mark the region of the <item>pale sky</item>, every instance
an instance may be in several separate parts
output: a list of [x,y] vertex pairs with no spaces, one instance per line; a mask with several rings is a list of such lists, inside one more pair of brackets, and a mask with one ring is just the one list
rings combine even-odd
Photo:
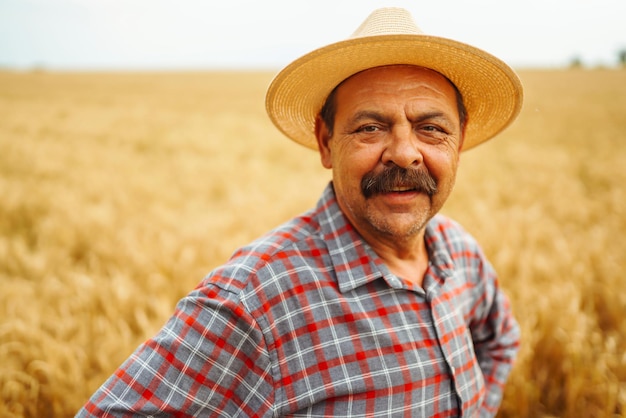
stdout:
[[619,51],[626,49],[626,0],[413,0],[220,0],[0,0],[0,68],[29,69],[33,67],[64,70],[133,69],[175,70],[196,69],[278,69],[298,57],[320,46],[347,38],[373,9],[386,6],[397,6],[407,8],[424,32],[465,42],[494,54],[516,68],[567,66],[576,56],[589,66],[616,64]]

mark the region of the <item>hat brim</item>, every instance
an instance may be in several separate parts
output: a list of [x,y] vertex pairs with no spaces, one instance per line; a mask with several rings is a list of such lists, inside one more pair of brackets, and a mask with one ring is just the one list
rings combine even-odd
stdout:
[[491,138],[504,129],[515,119],[521,110],[523,99],[523,89],[518,76],[507,64],[488,53],[472,46],[445,38],[418,34],[412,35],[382,35],[348,39],[313,51],[294,61],[277,74],[268,89],[266,97],[266,110],[272,121],[287,137],[311,149],[318,149],[314,131],[315,119],[330,92],[343,81],[356,73],[372,68],[396,64],[414,65],[435,70],[449,79],[460,91],[469,116],[462,150],[467,150]]

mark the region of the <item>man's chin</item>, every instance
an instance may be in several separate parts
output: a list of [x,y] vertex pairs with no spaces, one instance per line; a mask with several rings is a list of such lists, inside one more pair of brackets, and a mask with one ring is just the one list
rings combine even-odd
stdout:
[[382,237],[393,238],[399,240],[404,240],[412,237],[422,232],[427,222],[433,217],[428,207],[421,210],[403,211],[379,211],[381,210],[370,211],[368,218],[370,224]]

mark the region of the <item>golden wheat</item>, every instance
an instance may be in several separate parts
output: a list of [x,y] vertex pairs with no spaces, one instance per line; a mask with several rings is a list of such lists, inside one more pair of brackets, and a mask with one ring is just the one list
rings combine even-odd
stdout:
[[[0,309],[0,417],[70,417],[142,340],[157,331],[172,311],[177,300],[190,290],[208,271],[225,260],[233,250],[286,219],[312,206],[329,177],[314,153],[286,140],[273,128],[264,113],[263,94],[272,74],[239,73],[129,74],[0,73]],[[500,417],[626,417],[626,296],[621,268],[626,265],[626,245],[621,238],[626,232],[626,151],[623,141],[626,130],[626,70],[522,71],[527,100],[519,121],[496,140],[463,155],[455,192],[444,209],[477,237],[498,270],[523,329],[523,346],[506,392]]]

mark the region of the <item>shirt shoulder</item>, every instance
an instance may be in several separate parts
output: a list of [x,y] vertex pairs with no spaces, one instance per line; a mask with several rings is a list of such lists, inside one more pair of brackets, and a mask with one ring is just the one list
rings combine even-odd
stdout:
[[247,245],[236,250],[230,259],[207,276],[201,285],[215,285],[224,290],[239,293],[243,292],[242,297],[251,299],[280,293],[299,286],[318,285],[338,286],[343,290],[349,290],[380,275],[378,267],[379,260],[369,251],[369,247],[362,241],[350,225],[337,204],[332,183],[327,187],[314,208],[290,220]]
[[461,224],[445,215],[438,214],[431,219],[426,228],[426,241],[429,246],[444,247],[448,249],[451,254],[468,251],[473,251],[481,252],[480,247],[477,241]]
[[320,256],[325,247],[317,219],[311,211],[306,213],[294,218],[235,251],[228,261],[211,272],[204,280],[204,284],[212,283],[225,290],[237,293],[243,290],[250,285],[250,280],[266,269],[273,270],[275,275],[288,268],[289,260],[293,254],[298,254],[302,258],[308,255]]

